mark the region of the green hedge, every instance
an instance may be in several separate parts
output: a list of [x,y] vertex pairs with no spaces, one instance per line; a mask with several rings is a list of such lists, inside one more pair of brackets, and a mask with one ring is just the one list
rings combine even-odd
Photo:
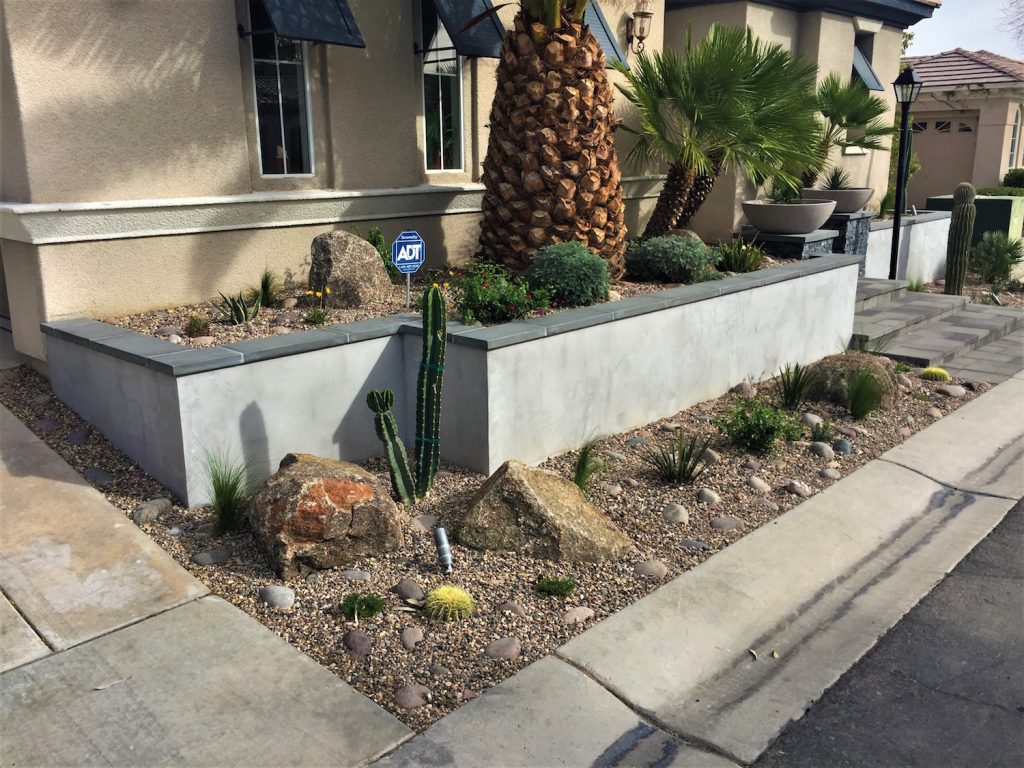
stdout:
[[989,196],[1001,196],[1024,197],[1024,187],[994,187],[980,188],[976,190],[978,195]]

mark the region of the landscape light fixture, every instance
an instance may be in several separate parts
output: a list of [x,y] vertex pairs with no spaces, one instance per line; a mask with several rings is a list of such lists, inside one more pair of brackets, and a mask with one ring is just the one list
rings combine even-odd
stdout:
[[654,13],[651,0],[638,0],[632,15],[626,22],[627,47],[634,53],[639,54],[644,50],[644,42],[650,33],[651,24]]
[[901,106],[900,143],[897,170],[896,195],[893,219],[893,230],[890,261],[889,280],[895,280],[897,276],[902,214],[906,205],[905,194],[906,180],[911,138],[909,130],[910,107],[917,99],[924,83],[911,66],[901,72],[893,84],[897,102]]

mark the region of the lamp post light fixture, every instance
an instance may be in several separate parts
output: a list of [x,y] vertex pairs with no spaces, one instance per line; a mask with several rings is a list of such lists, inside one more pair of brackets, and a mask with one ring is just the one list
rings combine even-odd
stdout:
[[897,171],[895,207],[893,217],[893,230],[889,272],[888,279],[895,280],[897,276],[902,214],[906,205],[905,192],[907,169],[910,148],[909,119],[911,105],[915,102],[923,86],[923,82],[911,66],[902,71],[893,84],[897,102],[901,106],[900,142]]
[[651,0],[638,0],[632,15],[626,22],[627,49],[639,55],[644,49],[644,42],[650,33],[651,24],[654,13]]

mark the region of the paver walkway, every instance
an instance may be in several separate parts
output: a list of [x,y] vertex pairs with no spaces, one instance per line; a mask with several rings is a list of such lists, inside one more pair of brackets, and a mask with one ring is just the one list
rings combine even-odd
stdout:
[[957,356],[944,366],[951,375],[977,382],[1000,383],[1013,376],[1016,372],[1024,367],[1024,330],[1019,330],[981,348]]

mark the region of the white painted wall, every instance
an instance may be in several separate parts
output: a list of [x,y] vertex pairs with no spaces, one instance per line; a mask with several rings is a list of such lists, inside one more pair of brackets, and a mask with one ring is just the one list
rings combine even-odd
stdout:
[[[945,274],[946,251],[950,224],[950,215],[938,212],[910,218],[902,225],[897,270],[897,279],[930,282],[943,278]],[[887,279],[889,272],[892,243],[892,222],[882,222],[883,228],[875,228],[878,224],[873,225],[869,236],[865,267],[865,277]]]

